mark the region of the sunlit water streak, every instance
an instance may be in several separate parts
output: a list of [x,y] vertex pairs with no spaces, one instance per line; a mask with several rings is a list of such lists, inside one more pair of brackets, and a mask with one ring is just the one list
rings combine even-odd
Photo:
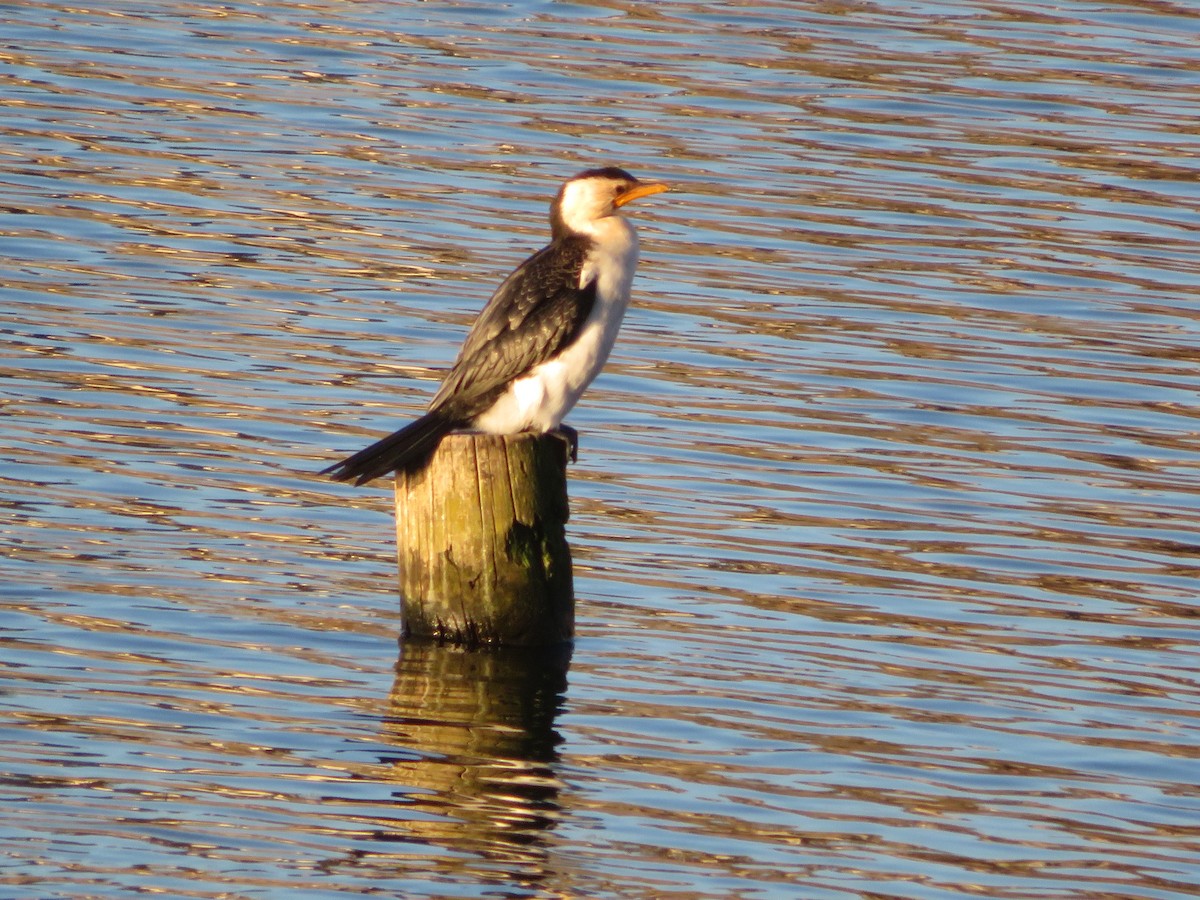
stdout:
[[[0,883],[11,896],[106,897],[151,890],[176,896],[843,897],[1184,897],[1199,883],[1197,575],[1200,145],[1194,125],[1200,73],[1200,21],[1185,3],[1029,3],[867,5],[623,3],[4,6],[2,10],[0,429],[10,454],[2,485]],[[420,409],[496,279],[544,239],[546,203],[561,178],[602,159],[677,186],[636,211],[644,243],[637,302],[609,368],[572,417],[584,440],[571,483],[580,637],[570,661],[401,649],[387,491],[328,485],[311,473]]]

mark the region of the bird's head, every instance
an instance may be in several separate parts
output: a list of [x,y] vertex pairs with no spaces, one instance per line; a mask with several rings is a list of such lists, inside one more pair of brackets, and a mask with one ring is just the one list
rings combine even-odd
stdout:
[[621,168],[607,167],[587,170],[568,180],[559,191],[551,208],[552,235],[556,238],[572,233],[587,233],[598,220],[619,214],[620,208],[633,200],[668,190],[667,184],[640,181]]

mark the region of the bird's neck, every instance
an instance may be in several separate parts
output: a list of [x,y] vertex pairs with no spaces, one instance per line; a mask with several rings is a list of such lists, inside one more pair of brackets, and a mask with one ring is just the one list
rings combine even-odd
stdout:
[[636,256],[638,244],[636,230],[628,220],[619,215],[611,215],[590,222],[579,232],[592,241],[597,251],[613,256],[624,256],[631,252]]
[[590,222],[586,231],[581,233],[590,241],[588,260],[581,275],[581,286],[594,278],[597,282],[598,297],[602,305],[614,304],[622,309],[628,301],[630,286],[638,260],[638,241],[636,231],[627,220],[619,216],[610,216]]

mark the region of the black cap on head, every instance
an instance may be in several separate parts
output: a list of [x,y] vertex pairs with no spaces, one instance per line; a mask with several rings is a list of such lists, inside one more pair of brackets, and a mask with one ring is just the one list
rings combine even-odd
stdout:
[[626,171],[618,167],[612,166],[588,169],[572,177],[571,181],[587,178],[597,177],[630,182],[637,182],[636,178]]

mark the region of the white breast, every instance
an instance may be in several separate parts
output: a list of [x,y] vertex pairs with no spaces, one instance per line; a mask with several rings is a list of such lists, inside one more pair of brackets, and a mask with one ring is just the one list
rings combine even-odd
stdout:
[[581,284],[597,279],[596,303],[576,340],[555,357],[535,367],[525,376],[515,381],[490,409],[473,420],[474,427],[485,432],[505,434],[527,431],[548,431],[557,428],[604,365],[614,344],[630,298],[630,288],[638,257],[636,230],[621,216],[609,216],[596,222],[589,236],[595,240],[594,250],[581,274]]

